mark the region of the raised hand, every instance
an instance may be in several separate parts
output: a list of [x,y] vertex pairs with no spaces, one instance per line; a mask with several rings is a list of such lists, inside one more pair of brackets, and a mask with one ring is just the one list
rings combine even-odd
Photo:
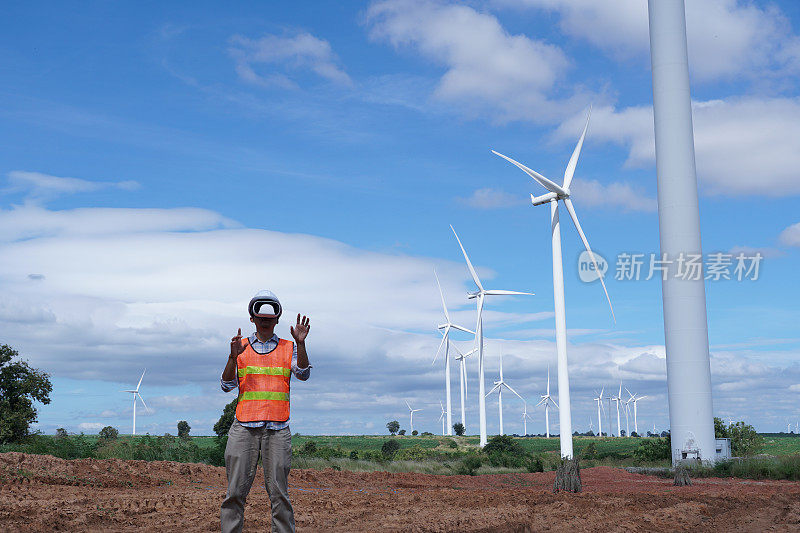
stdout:
[[297,344],[301,344],[304,343],[310,329],[310,319],[305,316],[301,316],[298,312],[297,321],[295,326],[290,327],[290,331]]
[[241,342],[242,337],[241,334],[241,328],[239,328],[236,336],[231,339],[231,345],[230,358],[235,358],[244,351],[245,347]]

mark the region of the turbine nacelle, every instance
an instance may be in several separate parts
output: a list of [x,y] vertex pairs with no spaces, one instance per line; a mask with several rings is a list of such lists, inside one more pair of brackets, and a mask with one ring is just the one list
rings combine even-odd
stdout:
[[564,200],[569,198],[570,194],[569,189],[566,189],[564,194],[560,194],[555,192],[550,192],[546,194],[539,196],[535,196],[531,193],[531,201],[534,206],[536,206],[544,204],[549,203],[554,200]]

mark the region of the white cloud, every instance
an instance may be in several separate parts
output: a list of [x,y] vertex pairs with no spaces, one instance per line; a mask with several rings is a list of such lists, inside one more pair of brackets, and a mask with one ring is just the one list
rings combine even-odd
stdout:
[[82,431],[98,431],[107,425],[106,424],[94,422],[85,422],[78,424],[78,428]]
[[570,63],[563,51],[556,46],[521,35],[510,35],[495,17],[462,4],[445,4],[421,0],[387,0],[373,3],[368,9],[365,17],[371,39],[378,41],[387,41],[395,47],[413,49],[445,70],[433,95],[440,101],[459,105],[477,112],[499,112],[505,120],[529,119],[539,122],[550,120],[562,114],[565,107],[573,108],[568,103],[555,101],[549,96],[563,77]]
[[789,246],[800,247],[800,223],[796,223],[788,227],[782,231],[779,238],[781,242],[785,245]]
[[[292,36],[265,35],[259,39],[252,39],[238,35],[232,37],[229,51],[236,63],[236,72],[243,81],[257,85],[290,88],[296,87],[296,83],[288,73],[309,70],[318,76],[334,83],[347,86],[352,85],[352,80],[338,64],[338,60],[328,41],[316,37],[306,32],[302,32]],[[257,65],[269,65],[268,72],[257,72]]]
[[83,192],[92,192],[104,189],[113,188],[124,190],[133,190],[139,187],[138,182],[129,180],[117,182],[93,181],[69,177],[59,177],[36,172],[22,171],[10,171],[8,175],[8,186],[0,192],[11,193],[24,192],[28,201],[41,201],[50,199],[58,196]]
[[[789,66],[784,75],[796,70],[800,56],[800,45],[786,16],[774,5],[759,6],[752,2],[737,0],[692,0],[686,2],[687,36],[690,66],[694,80],[705,81],[743,77],[755,79]],[[638,58],[649,62],[649,30],[647,2],[640,0],[597,1],[593,0],[497,0],[496,5],[533,7],[559,13],[559,27],[565,34],[585,40],[618,59]]]
[[573,182],[571,189],[575,199],[581,206],[593,207],[620,208],[627,211],[652,212],[657,212],[657,200],[646,196],[644,192],[635,186],[627,183],[613,182],[606,185],[602,184],[596,180],[582,180],[576,178]]
[[[781,196],[800,193],[800,154],[795,141],[800,135],[800,98],[777,98],[763,99],[750,97],[694,103],[693,113],[697,174],[702,190],[709,195],[738,195]],[[630,107],[618,111],[610,107],[604,106],[594,109],[588,142],[606,141],[626,147],[629,151],[626,165],[632,167],[651,166],[655,161],[652,107]],[[558,139],[571,140],[575,130],[586,119],[580,115],[575,115],[559,127],[556,133]]]
[[458,201],[466,205],[480,209],[492,209],[510,207],[525,204],[527,199],[524,197],[517,196],[498,189],[488,188],[482,188],[474,191],[473,194],[465,198],[458,198]]

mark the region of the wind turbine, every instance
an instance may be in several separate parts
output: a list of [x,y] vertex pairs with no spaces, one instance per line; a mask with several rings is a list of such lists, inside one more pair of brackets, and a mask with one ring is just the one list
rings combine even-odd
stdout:
[[484,289],[471,262],[470,261],[465,250],[452,225],[451,228],[455,236],[463,254],[471,275],[478,289],[476,292],[469,292],[467,295],[469,299],[476,299],[477,303],[476,343],[478,351],[479,395],[479,411],[480,447],[484,447],[487,443],[486,424],[484,368],[483,345],[482,313],[485,296],[490,295],[533,295],[533,293],[496,289],[490,290]]
[[447,414],[449,419],[449,413],[446,413],[446,412],[443,405],[441,401],[440,400],[441,414],[439,420],[441,420],[443,425],[442,428],[442,433],[443,437],[446,433],[445,424],[445,414]]
[[410,432],[413,433],[413,413],[419,411],[423,410],[421,409],[412,409],[408,402],[406,400],[405,404],[406,403],[410,412]]
[[451,402],[451,391],[450,358],[449,351],[450,343],[449,336],[451,328],[470,333],[474,335],[474,331],[452,323],[447,310],[443,294],[435,269],[434,273],[436,280],[440,295],[446,322],[438,326],[439,331],[443,330],[443,337],[432,363],[434,365],[443,346],[445,347],[445,381],[446,385],[447,421],[447,434],[452,436],[452,422],[451,413],[452,409]]
[[135,435],[136,425],[136,402],[137,396],[147,410],[150,411],[139,392],[139,389],[143,379],[146,369],[145,369],[137,385],[136,389],[132,390],[125,390],[121,392],[127,392],[133,394],[133,418],[132,435]]
[[525,400],[511,387],[505,382],[503,377],[502,350],[500,353],[500,380],[494,382],[494,387],[485,395],[487,396],[491,394],[496,390],[498,391],[499,420],[500,428],[500,435],[504,435],[503,426],[502,394],[503,386],[516,395],[525,403]]
[[523,419],[524,431],[524,435],[527,436],[527,419],[531,419],[532,421],[534,420],[527,412],[527,402],[525,402],[524,405],[524,409],[522,417]]
[[637,402],[648,397],[646,396],[638,396],[631,393],[626,387],[626,390],[631,397],[627,402],[633,402],[634,418],[634,430],[638,436],[637,410]]
[[602,425],[601,410],[605,411],[604,410],[603,399],[604,386],[600,391],[599,396],[593,399],[597,402],[597,407],[599,435],[602,437]]
[[465,399],[468,392],[467,382],[466,365],[465,361],[467,357],[473,354],[478,350],[474,347],[466,353],[462,353],[455,344],[453,346],[459,355],[454,358],[460,363],[460,388],[461,418],[461,422],[466,430],[465,417]]
[[589,419],[589,427],[590,433],[593,433],[593,422],[590,416]]
[[561,456],[569,458],[573,457],[572,429],[567,354],[566,321],[560,227],[558,202],[563,201],[599,277],[611,309],[612,317],[615,321],[613,308],[604,283],[602,273],[579,222],[570,198],[571,192],[569,188],[573,177],[587,129],[591,112],[591,107],[585,126],[566,168],[562,185],[560,186],[533,170],[512,159],[493,150],[492,152],[518,167],[546,189],[547,193],[538,197],[531,196],[532,205],[550,204],[551,218],[553,279],[557,354],[558,352],[558,389],[561,406],[559,410]]
[[622,382],[620,382],[620,386],[618,395],[610,399],[611,401],[616,403],[617,419],[618,437],[621,437],[620,411],[620,403],[622,400],[621,396],[622,388]]
[[541,399],[537,405],[537,407],[540,405],[544,405],[545,411],[546,433],[546,437],[549,438],[550,437],[549,430],[549,407],[551,403],[559,410],[559,405],[551,398],[550,391],[550,383],[549,368],[548,366],[547,377],[547,385],[546,394],[541,396]]

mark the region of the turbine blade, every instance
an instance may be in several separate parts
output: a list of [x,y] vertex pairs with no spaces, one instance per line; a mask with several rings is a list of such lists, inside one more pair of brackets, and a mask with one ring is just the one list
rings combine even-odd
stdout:
[[461,249],[465,259],[468,267],[473,279],[480,291],[483,291],[483,288],[472,264],[469,259],[465,250],[459,238],[452,225],[450,227],[454,234]]
[[435,269],[434,268],[434,273],[439,291],[442,304],[444,313],[445,316],[448,324],[450,323],[450,320],[446,306],[438,276]]
[[550,400],[557,409],[560,409],[557,403],[551,398],[550,399]]
[[146,367],[145,370],[143,372],[142,376],[141,376],[136,388],[137,392],[138,391],[140,386],[143,379],[143,377],[146,371]]
[[451,327],[458,330],[466,333],[475,334],[475,331],[469,329],[455,324],[450,324]]
[[408,406],[409,410],[413,411],[408,402],[406,400],[405,402],[407,406]]
[[147,410],[147,411],[152,412],[146,404],[144,400],[140,394],[136,392],[135,396],[137,396]]
[[616,320],[613,308],[603,278],[604,277],[600,271],[596,260],[585,235],[581,227],[571,201],[568,197],[564,202],[582,241],[591,258],[600,280],[609,305],[614,323],[616,323]]
[[485,396],[487,397],[501,386],[499,385],[495,385]]
[[435,356],[432,362],[432,365],[435,364],[442,347],[445,343],[447,339],[449,327],[449,324],[447,328],[446,328],[439,346],[437,349]]
[[590,107],[583,131],[571,157],[565,172],[564,183],[563,188],[568,189],[572,180],[579,156],[581,151],[591,114],[591,105]]
[[505,290],[486,290],[485,293],[487,295],[534,295],[534,293],[524,292]]
[[565,195],[565,190],[561,187],[552,181],[535,171],[509,157],[492,150],[492,153],[506,160],[516,166],[544,187],[551,192],[554,192],[558,194]]
[[516,391],[510,386],[504,383],[504,384],[506,387],[507,388],[516,395],[524,402],[525,402],[524,398]]

